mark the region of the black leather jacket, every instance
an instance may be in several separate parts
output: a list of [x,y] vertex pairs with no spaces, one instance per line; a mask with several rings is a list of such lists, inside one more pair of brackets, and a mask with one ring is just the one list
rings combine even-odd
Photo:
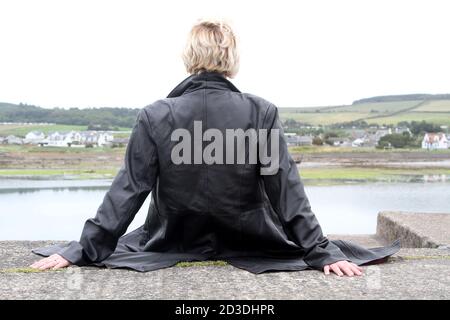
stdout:
[[[192,75],[179,84],[166,98],[157,101],[139,111],[126,151],[124,162],[99,208],[95,217],[86,221],[80,240],[63,245],[57,245],[32,250],[43,256],[58,253],[74,264],[81,265],[91,264],[112,267],[126,267],[141,271],[148,271],[170,266],[182,261],[217,259],[225,260],[235,266],[256,273],[272,270],[300,270],[308,268],[322,269],[324,265],[341,260],[347,260],[363,264],[384,258],[396,252],[399,248],[398,241],[387,247],[367,249],[346,241],[330,241],[325,237],[308,201],[297,167],[288,152],[284,136],[280,134],[279,147],[279,171],[273,175],[260,175],[260,164],[173,164],[171,157],[171,150],[177,142],[171,140],[171,133],[178,128],[184,128],[194,135],[193,121],[202,121],[203,129],[216,128],[223,132],[227,129],[278,129],[282,132],[277,109],[272,103],[257,96],[241,92],[223,76],[214,72],[207,72],[197,75]],[[134,217],[151,192],[151,201],[145,225],[123,236]]]

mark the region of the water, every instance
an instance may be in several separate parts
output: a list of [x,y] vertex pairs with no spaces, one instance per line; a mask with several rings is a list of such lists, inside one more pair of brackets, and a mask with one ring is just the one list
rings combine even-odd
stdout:
[[[94,216],[112,180],[20,180],[0,179],[0,240],[78,240],[85,220]],[[450,212],[450,182],[439,182],[425,183],[371,183],[355,185],[307,186],[305,188],[314,212],[326,234],[354,234],[375,233],[377,212],[387,210],[396,210],[430,212]],[[142,225],[145,219],[150,198],[149,196],[133,221],[128,230],[132,230]]]

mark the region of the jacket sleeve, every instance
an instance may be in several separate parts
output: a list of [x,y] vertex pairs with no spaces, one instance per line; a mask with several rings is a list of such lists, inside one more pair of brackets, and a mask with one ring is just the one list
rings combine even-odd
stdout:
[[138,114],[127,145],[123,164],[104,197],[97,211],[96,216],[86,221],[79,241],[71,241],[68,246],[61,249],[58,253],[73,264],[80,265],[102,261],[112,254],[117,246],[118,240],[125,232],[154,186],[158,171],[156,146],[152,138],[150,125],[145,109],[141,109]]
[[[299,246],[304,252],[304,260],[311,268],[322,270],[324,266],[341,260],[345,260],[350,261],[338,247],[327,239],[323,234],[320,226],[312,210],[308,199],[296,165],[289,153],[285,139],[282,125],[278,116],[278,110],[274,105],[270,105],[263,122],[263,127],[268,129],[267,147],[270,152],[271,146],[270,132],[278,131],[279,134],[275,134],[278,140],[279,162],[278,171],[273,174],[262,175],[266,192],[271,204],[279,219],[284,230],[289,238]],[[277,159],[272,154],[271,159]]]

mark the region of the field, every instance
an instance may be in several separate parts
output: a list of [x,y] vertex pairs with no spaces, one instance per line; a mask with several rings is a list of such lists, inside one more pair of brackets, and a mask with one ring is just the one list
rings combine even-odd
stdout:
[[429,101],[425,103],[416,109],[415,110],[415,111],[428,112],[450,112],[450,104],[448,100],[436,100],[432,101]]
[[367,123],[388,124],[396,124],[402,121],[420,121],[424,120],[424,121],[440,125],[450,126],[450,112],[446,113],[410,112],[406,113],[398,114],[392,116],[386,117],[381,118],[381,117],[369,119]]
[[326,145],[318,146],[313,145],[309,146],[295,146],[289,147],[289,152],[292,154],[354,154],[352,155],[369,154],[375,156],[385,154],[405,154],[407,158],[411,158],[412,154],[421,155],[428,158],[433,155],[437,155],[442,154],[447,155],[450,159],[450,149],[437,149],[430,151],[423,149],[412,148],[384,149],[379,149],[371,147],[337,147]]
[[351,112],[325,112],[315,113],[307,112],[303,113],[299,112],[291,113],[293,112],[280,112],[280,117],[282,120],[289,119],[293,119],[300,122],[307,123],[314,125],[329,125],[334,123],[352,121],[357,120],[367,115],[363,113]]
[[450,126],[450,100],[432,100],[428,101],[418,100],[407,101],[367,103],[363,103],[351,105],[301,108],[280,108],[280,117],[282,120],[291,119],[301,122],[305,122],[314,125],[327,125],[358,120],[363,120],[371,124],[396,124],[402,121],[420,121],[424,120],[439,125],[443,125]]
[[67,178],[77,178],[81,179],[94,178],[110,178],[114,176],[122,164],[126,148],[125,147],[115,148],[102,147],[90,148],[52,147],[41,147],[26,145],[0,145],[0,177],[44,177]]

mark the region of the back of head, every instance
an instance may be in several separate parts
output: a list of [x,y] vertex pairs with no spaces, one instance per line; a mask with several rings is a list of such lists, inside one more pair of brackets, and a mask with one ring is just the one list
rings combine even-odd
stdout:
[[220,73],[232,79],[237,74],[239,67],[239,57],[236,38],[234,33],[230,26],[226,22],[218,20],[199,20],[192,28],[189,34],[187,42],[182,57],[187,71],[191,74],[198,74],[207,71]]

